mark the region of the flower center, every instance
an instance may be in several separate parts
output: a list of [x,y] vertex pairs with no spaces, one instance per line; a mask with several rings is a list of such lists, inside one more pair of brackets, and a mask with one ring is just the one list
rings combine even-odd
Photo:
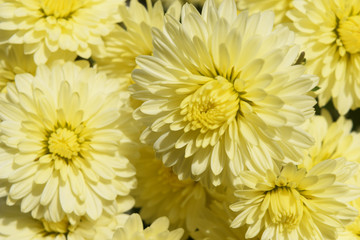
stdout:
[[278,187],[267,193],[266,197],[270,197],[270,202],[269,211],[270,217],[273,223],[280,226],[280,231],[294,230],[301,220],[303,213],[303,205],[300,199],[300,195],[296,189],[288,187]]
[[234,118],[239,108],[239,101],[237,92],[234,92],[233,85],[223,78],[219,76],[217,79],[209,82],[200,87],[194,94],[185,98],[181,104],[181,114],[184,115],[184,121],[188,121],[189,123],[185,129],[185,131],[201,129],[202,134],[209,130],[213,130],[230,123]]
[[70,17],[71,14],[83,5],[83,0],[41,0],[41,7],[44,12],[46,16],[53,16],[57,18],[66,18]]
[[48,148],[51,153],[57,156],[71,160],[72,158],[77,156],[80,150],[80,142],[76,133],[66,128],[58,128],[56,131],[51,134],[49,139],[48,142]]
[[339,34],[341,40],[347,52],[351,53],[352,54],[356,53],[360,51],[360,16],[351,16],[345,20],[341,20],[339,24],[339,28],[337,30]]

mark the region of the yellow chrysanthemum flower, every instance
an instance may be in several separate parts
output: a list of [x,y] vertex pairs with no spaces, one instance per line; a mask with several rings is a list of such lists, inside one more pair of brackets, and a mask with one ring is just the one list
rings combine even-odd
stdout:
[[298,169],[294,164],[289,163],[280,169],[269,170],[264,174],[259,174],[255,172],[249,172],[243,173],[242,178],[244,186],[234,192],[239,201],[230,205],[230,209],[238,213],[237,217],[233,220],[231,227],[236,228],[240,226],[247,226],[245,238],[250,238],[258,236],[262,239],[287,239],[296,240],[305,239],[309,240],[330,239],[337,239],[337,231],[343,230],[345,226],[354,220],[358,213],[356,209],[346,203],[360,196],[360,188],[344,183],[357,172],[358,165],[351,162],[347,162],[343,159],[336,160],[325,160],[315,166],[307,172],[305,168]]
[[[37,65],[35,63],[32,55],[24,55],[24,45],[0,45],[0,91],[5,91],[7,82],[14,81],[16,74],[26,73],[35,74]],[[59,51],[51,56],[48,60],[47,65],[56,64],[60,62],[60,60],[67,61],[71,61],[75,60],[76,56],[75,54]]]
[[115,240],[132,240],[136,239],[143,240],[180,240],[183,234],[183,229],[178,229],[171,231],[168,230],[169,226],[169,220],[165,217],[159,218],[153,222],[150,226],[143,230],[143,224],[141,218],[138,214],[131,214],[128,219],[123,226],[116,231],[112,239]]
[[[126,89],[133,82],[131,79],[131,73],[137,66],[135,60],[136,57],[142,55],[151,55],[153,51],[152,38],[151,31],[152,27],[163,29],[164,21],[164,11],[160,0],[153,7],[150,2],[148,9],[146,8],[136,0],[131,0],[129,6],[124,5],[120,6],[120,14],[122,21],[122,26],[117,26],[109,35],[104,38],[105,46],[105,51],[94,57],[96,61],[98,69],[107,73],[109,77],[120,79]],[[175,16],[179,15],[181,7],[179,1],[175,1],[168,10],[168,14]]]
[[300,165],[309,170],[315,165],[325,160],[343,157],[347,159],[346,160],[360,163],[360,133],[356,132],[352,132],[353,125],[351,120],[341,117],[336,121],[334,123],[329,113],[325,110],[322,111],[322,116],[313,116],[305,125],[305,129],[313,136],[315,144],[309,149],[304,159],[304,162]]
[[[100,240],[111,239],[116,229],[123,224],[123,222],[127,215],[119,213],[112,215],[105,213],[96,220],[92,220],[86,217],[73,218],[69,219],[66,218],[59,222],[47,222],[45,219],[39,220],[32,218],[30,214],[26,214],[21,212],[18,206],[7,206],[3,197],[0,201],[1,214],[0,215],[0,238],[3,240],[60,240]],[[121,210],[125,211],[129,208]]]
[[192,177],[216,185],[227,179],[245,169],[265,169],[273,166],[273,160],[282,161],[299,160],[303,157],[302,150],[312,145],[312,138],[299,127],[306,119],[313,115],[315,100],[306,95],[317,83],[317,77],[304,74],[305,67],[301,65],[294,65],[298,57],[299,47],[293,44],[293,33],[284,27],[273,29],[273,13],[266,12],[248,16],[246,12],[238,15],[234,1],[227,0],[217,9],[212,1],[206,1],[201,16],[194,6],[187,4],[183,7],[181,24],[169,15],[165,24],[166,34],[154,28],[154,56],[141,56],[136,59],[141,69],[134,69],[132,77],[136,84],[132,86],[133,97],[144,102],[134,113],[135,118],[143,121],[148,126],[142,133],[141,139],[144,143],[151,144],[166,166],[171,166],[181,179]]
[[270,10],[274,11],[275,17],[275,24],[284,23],[289,22],[290,21],[286,14],[287,11],[293,8],[293,6],[292,2],[298,0],[239,0],[238,3],[238,7],[240,11],[246,10],[250,12],[251,13],[262,11]]
[[360,107],[360,83],[359,79],[360,69],[360,2],[356,0],[317,0],[315,1],[305,0],[294,1],[294,9],[288,12],[288,16],[292,20],[300,41],[303,45],[306,53],[307,65],[311,73],[317,74],[320,78],[318,94],[319,101],[319,105],[323,106],[332,98],[335,106],[341,115],[346,114],[350,108],[353,109]]
[[[277,24],[285,22],[289,22],[289,19],[285,15],[288,10],[292,8],[292,0],[235,0],[239,12],[244,10],[248,11],[252,14],[262,11],[270,10],[274,11],[275,15],[275,24]],[[182,5],[187,2],[195,5],[196,6],[203,6],[206,0],[181,0]],[[169,6],[173,0],[162,0],[165,6]],[[221,4],[224,0],[214,0],[217,6]],[[155,1],[157,0],[152,0]]]
[[[328,112],[323,110],[321,116],[314,116],[306,121],[305,128],[314,138],[315,143],[310,149],[306,151],[304,163],[299,166],[305,167],[308,171],[317,164],[325,160],[343,157],[350,161],[357,162],[360,157],[360,134],[356,132],[351,132],[352,126],[352,122],[341,117],[335,122],[333,122]],[[201,219],[207,219],[197,222],[202,224],[198,226],[199,231],[191,237],[197,240],[206,238],[210,240],[225,239],[245,239],[245,235],[247,228],[245,225],[240,228],[230,228],[230,221],[236,217],[233,212],[229,212],[228,207],[229,203],[234,200],[228,196],[222,201],[213,200],[210,204],[209,210],[202,212]],[[358,218],[354,223],[347,225],[348,231],[339,231],[339,236],[337,239],[355,240],[354,236],[360,232],[359,224],[360,220]],[[354,165],[351,163],[342,167],[346,173]],[[346,182],[355,184],[353,177]],[[355,179],[358,174],[354,173]],[[350,204],[356,207],[352,202]],[[254,239],[259,239],[255,237]]]
[[74,52],[84,58],[89,58],[94,50],[99,52],[99,48],[103,45],[102,37],[110,33],[120,19],[118,15],[118,7],[125,2],[122,0],[65,0],[61,1],[55,0],[2,0],[0,3],[0,43],[20,44],[24,44],[25,54],[34,54],[35,63],[40,64],[44,64],[52,53],[60,50]]
[[45,65],[38,66],[35,77],[30,74],[18,74],[15,78],[15,84],[7,84],[7,95],[0,98],[0,138],[2,142],[0,150],[0,196],[7,196],[7,204],[11,205],[17,202],[21,202],[21,212],[32,212],[33,217],[40,219],[44,218],[48,221],[59,222],[67,214],[86,215],[95,220],[104,211],[111,213],[116,210],[116,199],[120,196],[127,196],[135,184],[135,170],[126,157],[136,154],[136,150],[132,138],[131,114],[132,110],[128,106],[129,93],[118,91],[119,87],[116,81],[107,80],[104,74],[97,74],[95,70],[90,68],[83,62],[78,63],[68,62],[63,65],[54,65],[50,68]]
[[4,91],[7,83],[13,81],[14,81],[16,74],[24,73],[28,73],[35,74],[36,68],[36,64],[34,63],[33,56],[24,54],[24,50],[22,45],[1,45],[0,48],[0,91]]
[[[352,132],[353,125],[351,120],[347,120],[342,115],[337,121],[333,122],[329,113],[325,110],[322,111],[322,116],[315,116],[308,120],[304,128],[314,137],[315,143],[308,151],[303,162],[300,166],[309,170],[317,164],[325,160],[343,157],[347,159],[346,160],[354,162],[360,162],[360,134],[357,132]],[[359,223],[359,219],[354,223],[347,226],[348,231],[340,233],[339,239],[354,239],[350,237],[353,236],[360,232]],[[360,186],[359,174],[355,174],[353,179],[348,182]],[[360,204],[356,204],[356,202],[360,202],[360,199],[351,202],[351,205],[359,209]],[[344,168],[348,168],[352,166],[351,164]]]
[[207,190],[198,182],[188,179],[183,181],[179,180],[176,174],[169,168],[164,166],[162,162],[155,158],[152,148],[144,147],[140,158],[133,162],[136,169],[136,175],[138,182],[137,187],[132,193],[136,201],[136,206],[141,208],[140,213],[143,220],[150,223],[162,216],[168,217],[170,221],[170,228],[184,228],[186,237],[190,232],[194,232],[198,224],[196,221],[200,212],[205,208],[210,199],[216,195],[215,190]]

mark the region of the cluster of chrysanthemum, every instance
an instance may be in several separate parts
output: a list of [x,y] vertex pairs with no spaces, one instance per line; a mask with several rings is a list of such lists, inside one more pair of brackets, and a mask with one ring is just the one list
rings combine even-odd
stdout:
[[[360,3],[356,0],[199,0],[195,1],[81,0],[0,0],[0,239],[138,240],[233,239],[307,239],[360,239],[360,134],[352,129],[360,119],[347,119],[347,113],[360,107]],[[316,104],[319,110],[316,116],[314,108]]]

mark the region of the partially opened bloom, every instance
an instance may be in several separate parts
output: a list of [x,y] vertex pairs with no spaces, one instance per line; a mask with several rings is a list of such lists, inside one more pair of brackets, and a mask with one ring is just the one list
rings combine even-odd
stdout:
[[292,21],[297,33],[306,53],[307,64],[310,73],[316,74],[320,77],[318,95],[319,105],[323,106],[332,98],[335,106],[340,114],[346,114],[351,109],[355,109],[360,107],[360,83],[359,79],[360,71],[360,43],[359,39],[360,33],[360,2],[356,0],[300,0],[294,2],[294,9],[287,14]]
[[134,113],[134,117],[144,122],[147,126],[141,137],[142,141],[152,145],[166,166],[172,167],[181,180],[191,177],[216,185],[245,169],[264,169],[273,165],[273,160],[280,161],[302,158],[302,150],[312,144],[312,138],[299,127],[306,119],[313,115],[314,99],[306,95],[317,83],[317,77],[304,74],[305,68],[301,65],[294,65],[298,57],[299,47],[293,44],[294,33],[283,27],[273,29],[274,16],[270,11],[249,16],[245,12],[238,15],[234,1],[227,0],[217,9],[213,1],[206,1],[201,16],[194,6],[187,4],[183,7],[181,23],[170,16],[166,16],[165,33],[154,28],[154,56],[141,56],[136,59],[141,69],[135,69],[132,76],[136,84],[132,86],[133,90],[133,97],[144,102]]
[[150,226],[143,230],[143,224],[141,218],[138,214],[131,214],[128,218],[124,225],[117,230],[114,235],[112,239],[115,240],[132,240],[136,239],[141,240],[180,240],[183,234],[183,229],[178,229],[171,231],[168,230],[169,226],[169,221],[166,217],[162,217],[155,220]]
[[75,63],[68,62],[63,65],[55,64],[50,68],[45,65],[38,66],[35,76],[26,73],[16,75],[15,82],[7,85],[7,94],[0,99],[1,138],[0,159],[0,196],[7,196],[7,204],[11,205],[20,202],[22,212],[32,212],[33,217],[56,222],[62,220],[65,215],[73,214],[78,216],[86,215],[95,220],[102,214],[103,210],[110,213],[116,211],[117,198],[128,195],[130,191],[135,185],[135,171],[126,156],[136,155],[135,146],[132,139],[131,110],[128,106],[129,95],[125,92],[118,92],[119,87],[117,82],[106,79],[105,74],[98,74],[82,62]]
[[333,159],[342,157],[346,158],[346,160],[360,163],[360,133],[353,131],[352,132],[353,124],[351,120],[344,117],[339,117],[334,123],[329,113],[324,109],[321,116],[315,116],[308,120],[304,128],[314,137],[314,145],[310,147],[305,156],[304,161],[301,165],[302,166],[309,170],[314,166],[322,161],[329,159]]
[[102,37],[110,33],[120,19],[117,11],[119,6],[125,2],[122,0],[66,0],[62,1],[54,0],[31,0],[27,1],[17,0],[2,0],[0,3],[0,43],[20,44],[24,44],[24,50],[26,54],[34,54],[34,59],[37,64],[41,64],[45,63],[51,54],[57,51],[67,51],[74,52],[78,55],[84,58],[89,58],[94,50],[98,50],[103,43]]
[[[131,0],[129,6],[122,5],[119,12],[122,20],[122,26],[117,25],[113,31],[109,35],[104,38],[105,46],[105,51],[94,57],[95,60],[100,71],[105,71],[109,77],[119,78],[126,89],[131,83],[132,85],[131,73],[137,66],[135,59],[137,56],[144,55],[151,55],[153,51],[151,28],[163,29],[164,21],[164,10],[162,6],[161,1],[157,1],[153,7],[150,3],[147,8],[136,0]],[[175,16],[180,14],[181,7],[179,1],[171,1],[174,2],[167,12]]]
[[307,172],[305,168],[297,168],[293,163],[289,163],[280,169],[268,170],[265,175],[254,172],[243,173],[243,177],[244,185],[242,189],[234,191],[238,201],[230,206],[232,210],[238,213],[237,217],[233,220],[231,227],[235,228],[246,225],[247,229],[245,237],[250,238],[258,236],[262,239],[290,239],[294,240],[301,239],[313,240],[324,239],[337,239],[338,231],[343,231],[345,226],[353,221],[358,214],[357,210],[348,204],[348,202],[360,196],[360,188],[344,183],[357,172],[358,165],[351,162],[347,162],[343,159],[325,160],[315,166]]
[[136,169],[136,176],[138,181],[137,188],[133,190],[131,195],[136,199],[136,207],[140,207],[140,214],[142,218],[146,223],[150,223],[154,221],[158,218],[164,216],[168,217],[171,229],[178,228],[183,228],[185,231],[185,235],[195,231],[200,220],[199,215],[205,208],[209,202],[215,195],[215,190],[208,190],[198,182],[188,179],[182,181],[178,179],[177,175],[169,167],[165,167],[161,161],[155,157],[152,148],[143,147],[141,157],[137,160],[132,162]]
[[13,240],[15,239],[24,240],[90,240],[111,239],[116,229],[123,224],[123,222],[127,215],[121,213],[112,214],[104,213],[95,221],[83,216],[84,217],[75,218],[71,219],[65,218],[61,221],[57,222],[49,222],[43,219],[40,220],[32,218],[30,214],[22,213],[19,208],[19,206],[7,206],[3,197],[0,201],[1,212],[0,217],[0,236],[2,240]]

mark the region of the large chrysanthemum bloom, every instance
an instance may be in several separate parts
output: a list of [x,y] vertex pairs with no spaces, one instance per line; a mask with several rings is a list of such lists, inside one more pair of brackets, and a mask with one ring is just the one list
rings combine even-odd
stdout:
[[183,228],[186,236],[190,232],[194,232],[198,224],[196,221],[200,212],[205,208],[210,199],[217,195],[214,190],[206,190],[201,184],[190,179],[181,181],[171,169],[163,165],[162,161],[155,158],[153,148],[143,147],[141,157],[137,160],[132,162],[136,169],[136,175],[138,182],[137,187],[132,193],[136,201],[136,206],[141,208],[140,215],[145,222],[150,223],[162,216],[167,216],[170,221],[170,229]]
[[[137,66],[135,60],[136,57],[142,55],[151,55],[153,51],[151,28],[154,27],[159,29],[163,29],[164,21],[164,12],[161,1],[157,1],[153,7],[150,1],[148,1],[148,8],[146,8],[136,0],[131,0],[129,6],[122,5],[120,8],[120,14],[122,21],[122,26],[117,25],[115,29],[110,34],[104,38],[105,46],[105,51],[94,57],[96,61],[98,69],[107,73],[109,77],[118,78],[123,84],[126,89],[131,83],[132,85],[131,73]],[[177,1],[173,2],[172,6],[168,9],[167,13],[173,15],[174,17],[179,16],[181,7],[180,3]]]
[[[5,91],[7,82],[14,81],[16,74],[26,73],[35,74],[37,65],[35,63],[32,55],[24,55],[24,45],[1,45],[0,48],[0,91]],[[61,59],[65,61],[71,61],[75,60],[76,56],[75,54],[69,53],[63,51],[59,51],[52,55],[48,60],[47,65],[58,63]]]
[[[337,239],[337,231],[343,231],[344,226],[352,222],[358,214],[357,210],[349,205],[349,201],[356,199],[360,196],[360,188],[355,186],[344,183],[357,172],[358,165],[355,163],[347,162],[343,159],[330,160],[332,159],[321,162],[307,172],[305,168],[298,168],[292,163],[288,163],[280,169],[268,170],[265,175],[252,172],[243,173],[242,177],[244,182],[243,188],[234,192],[239,201],[230,205],[230,209],[238,213],[237,217],[233,220],[231,227],[236,228],[240,226],[247,226],[246,238],[250,238],[258,236],[262,239],[290,239],[294,240],[301,239],[313,240],[324,239]],[[347,166],[352,163],[351,169]]]
[[169,221],[166,217],[162,217],[155,220],[150,226],[143,230],[143,224],[141,218],[138,214],[131,214],[128,218],[124,225],[117,230],[114,235],[112,239],[115,240],[131,240],[135,239],[142,240],[180,240],[183,234],[183,229],[178,229],[171,231],[168,230],[169,226]]
[[286,14],[288,10],[293,8],[293,4],[291,3],[295,0],[239,0],[238,3],[238,8],[241,10],[247,10],[251,13],[254,13],[260,11],[270,10],[274,11],[275,17],[275,24],[284,23],[285,23],[290,21]]
[[0,3],[0,43],[20,44],[24,44],[25,54],[34,54],[34,59],[37,64],[44,64],[53,52],[60,51],[67,51],[74,52],[78,55],[84,58],[89,58],[94,50],[98,50],[103,44],[102,37],[110,33],[120,19],[118,15],[118,7],[125,2],[122,0],[65,0],[61,1],[55,0],[30,0],[26,1],[18,0],[2,0]]
[[134,113],[134,117],[147,125],[140,138],[143,142],[152,145],[166,166],[171,166],[181,180],[191,176],[218,185],[227,176],[239,174],[241,170],[271,168],[274,159],[280,161],[292,159],[302,160],[302,150],[312,145],[312,138],[299,127],[306,119],[313,115],[315,100],[306,95],[317,83],[317,77],[304,74],[305,67],[301,65],[294,65],[298,57],[299,47],[293,44],[294,33],[283,27],[273,29],[273,15],[270,11],[249,16],[245,12],[238,15],[234,1],[227,0],[217,9],[213,1],[206,1],[201,16],[192,5],[187,4],[183,7],[181,23],[169,16],[165,25],[166,33],[154,28],[154,56],[141,56],[136,59],[141,69],[135,69],[132,76],[136,84],[132,85],[133,97],[144,102]]
[[[1,215],[0,213],[0,238],[3,240],[13,240],[15,239],[28,240],[90,240],[111,239],[116,229],[123,225],[123,221],[126,220],[127,215],[122,213],[112,214],[104,213],[96,220],[92,220],[86,217],[82,217],[71,219],[66,218],[59,222],[49,222],[43,219],[40,220],[32,218],[30,214],[22,213],[18,206],[7,206],[4,198],[0,200]],[[128,210],[128,207],[122,210]]]
[[294,9],[288,12],[288,16],[293,22],[295,28],[306,53],[307,66],[310,72],[316,74],[320,77],[319,88],[318,93],[319,105],[323,106],[332,98],[335,106],[341,115],[346,114],[350,108],[353,109],[360,107],[360,83],[359,79],[360,69],[360,44],[359,40],[360,32],[360,2],[356,0],[318,0],[314,1],[301,0],[294,2]]
[[136,155],[136,145],[132,139],[137,131],[132,128],[131,114],[132,110],[128,107],[129,94],[125,92],[118,92],[118,82],[105,79],[105,74],[97,74],[95,70],[80,63],[67,62],[63,65],[54,65],[50,68],[45,65],[38,66],[35,77],[30,74],[20,74],[15,76],[15,84],[7,84],[7,95],[0,98],[0,128],[1,132],[0,165],[0,196],[7,196],[7,204],[11,205],[17,202],[21,202],[21,212],[32,212],[33,217],[56,222],[62,220],[67,214],[87,215],[92,219],[98,218],[104,210],[112,214],[116,209],[116,198],[123,196],[127,196],[131,189],[135,187],[135,170],[129,162],[127,157]]

